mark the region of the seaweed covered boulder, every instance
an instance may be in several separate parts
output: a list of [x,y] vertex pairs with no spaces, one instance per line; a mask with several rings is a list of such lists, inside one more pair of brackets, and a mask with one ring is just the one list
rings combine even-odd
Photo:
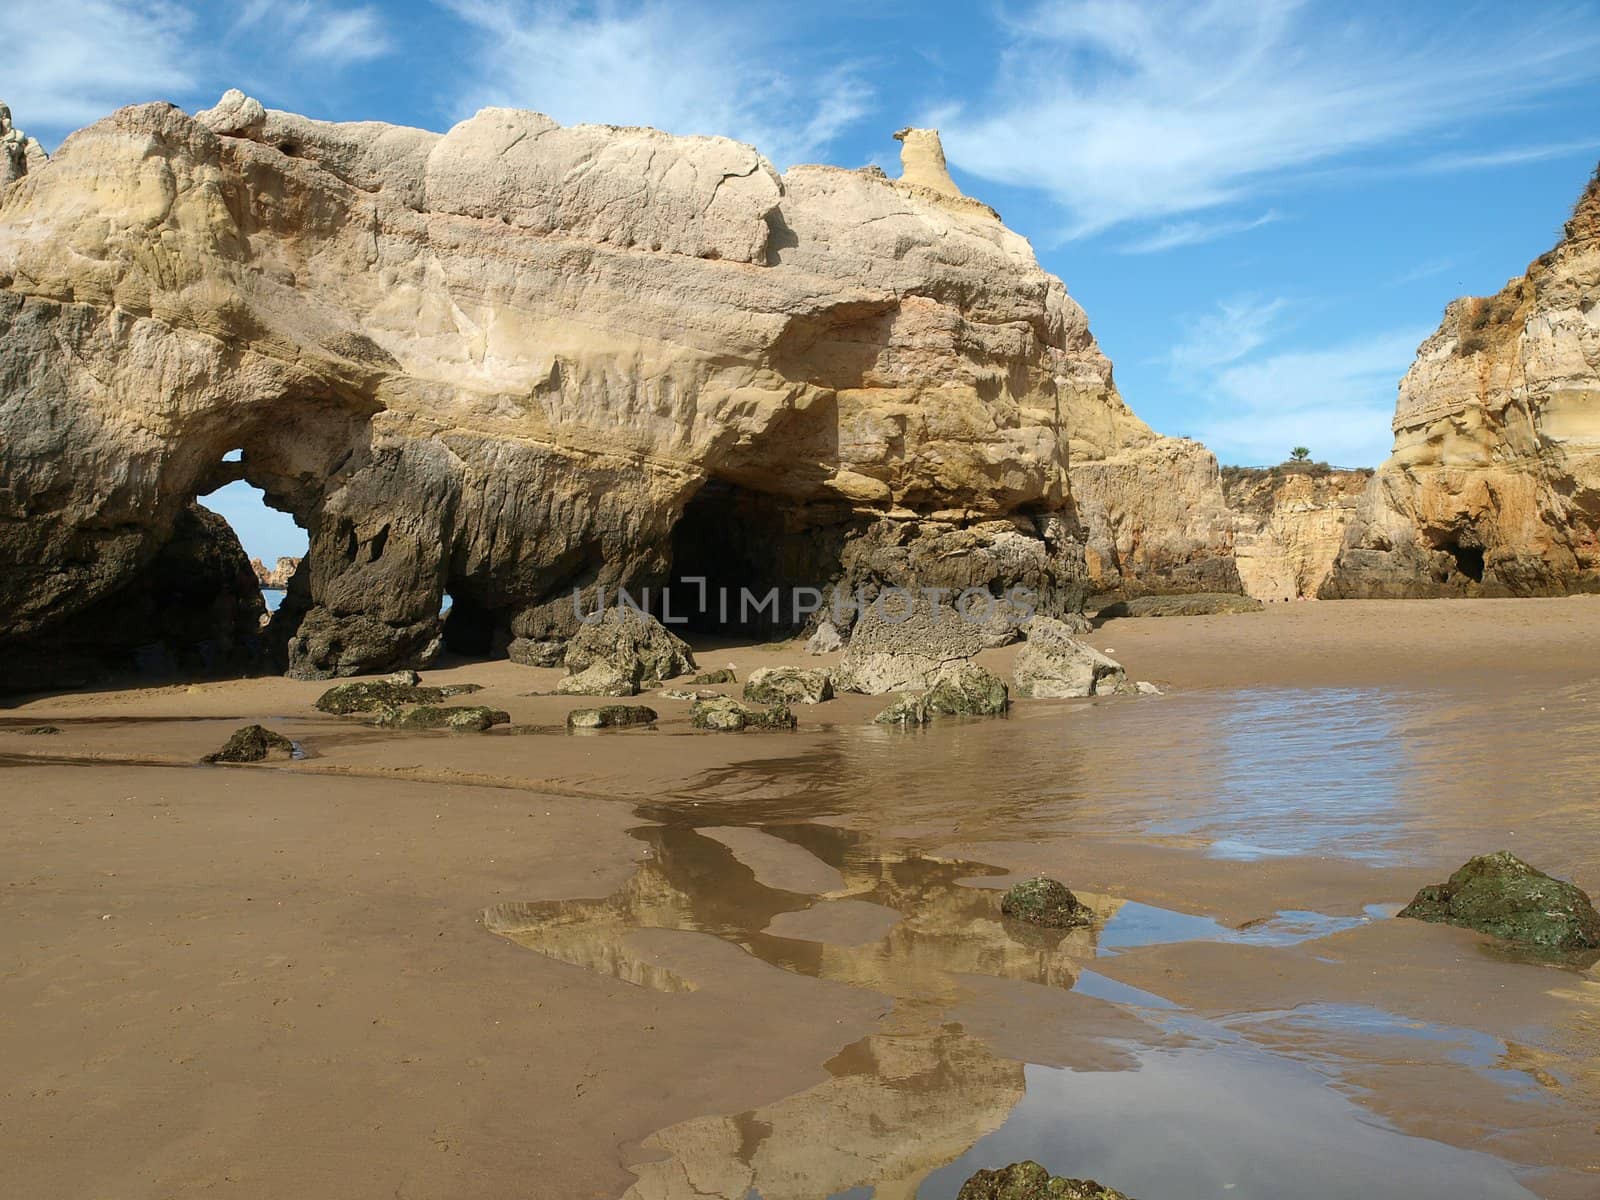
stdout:
[[509,723],[511,717],[504,711],[480,705],[460,706],[442,706],[431,704],[420,704],[379,709],[370,716],[371,723],[381,726],[405,730],[442,730],[452,732],[485,732],[496,725]]
[[221,749],[205,757],[203,761],[209,763],[245,763],[266,761],[270,759],[287,759],[293,756],[295,748],[291,740],[258,724],[254,724],[240,728],[232,735]]
[[896,701],[879,713],[874,719],[875,724],[904,727],[918,727],[929,724],[933,716],[927,702],[926,693],[920,692],[902,694]]
[[1052,1176],[1046,1168],[1034,1161],[1026,1160],[999,1169],[979,1171],[965,1183],[958,1194],[957,1200],[1132,1200],[1125,1194],[1090,1180],[1081,1180]]
[[1471,928],[1531,949],[1556,952],[1577,952],[1600,949],[1600,917],[1588,895],[1574,884],[1553,878],[1505,850],[1473,858],[1442,884],[1424,887],[1398,917]]
[[1018,882],[1004,894],[1001,903],[1002,914],[1010,918],[1052,928],[1070,928],[1089,924],[1093,913],[1063,884],[1056,880],[1042,876]]
[[793,730],[798,722],[787,705],[777,704],[763,709],[751,708],[729,697],[716,697],[708,700],[697,701],[691,708],[691,723],[695,728],[725,732],[739,732],[749,729],[776,729]]
[[758,669],[752,672],[743,689],[744,700],[762,704],[816,704],[833,698],[833,681],[831,673],[825,670],[784,667]]
[[1265,607],[1261,601],[1241,594],[1204,592],[1172,595],[1148,595],[1114,603],[1101,609],[1097,615],[1102,619],[1224,615],[1259,612]]
[[597,707],[576,709],[569,712],[566,722],[568,729],[600,729],[633,727],[653,724],[658,718],[656,711],[644,705],[605,705]]
[[354,715],[414,705],[435,705],[443,700],[480,691],[481,685],[463,684],[428,686],[406,681],[400,676],[392,676],[381,680],[359,681],[336,685],[323,693],[314,704],[318,710],[334,715]]
[[923,698],[929,714],[948,716],[991,716],[1003,714],[1009,706],[1008,688],[1002,680],[976,663],[963,662],[941,671]]

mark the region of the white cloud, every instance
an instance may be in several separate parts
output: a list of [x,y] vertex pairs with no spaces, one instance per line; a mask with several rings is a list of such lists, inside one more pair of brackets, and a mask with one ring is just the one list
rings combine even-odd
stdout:
[[234,32],[270,37],[296,59],[339,67],[383,57],[394,49],[381,15],[371,4],[345,9],[316,0],[250,0],[234,23]]
[[19,128],[51,140],[129,103],[175,97],[188,92],[195,85],[185,48],[193,21],[189,11],[171,4],[128,0],[10,0],[4,11],[6,62],[0,77],[1,98],[10,102]]
[[1179,375],[1210,371],[1238,361],[1266,343],[1275,330],[1289,303],[1283,297],[1265,301],[1247,297],[1219,303],[1216,311],[1191,318],[1185,324],[1185,336],[1171,349],[1170,360],[1173,371]]
[[1589,155],[1600,148],[1600,141],[1590,140],[1542,144],[1473,153],[1469,152],[1434,156],[1421,162],[1416,169],[1429,173],[1443,173],[1517,165],[1579,155]]
[[1293,445],[1309,446],[1315,458],[1343,465],[1373,465],[1387,457],[1392,444],[1391,425],[1398,382],[1413,360],[1417,347],[1429,332],[1415,329],[1383,332],[1315,350],[1288,350],[1233,362],[1196,383],[1199,405],[1197,436],[1228,462],[1265,463],[1281,461]]
[[1042,0],[1011,23],[1012,37],[987,100],[943,115],[946,150],[955,165],[979,176],[1048,193],[1067,215],[1065,237],[1087,236],[1124,222],[1157,220],[1239,202],[1283,183],[1292,172],[1365,152],[1398,148],[1410,140],[1600,74],[1600,24],[1591,8],[1552,6],[1497,9],[1493,22],[1468,9],[1450,21],[1433,11],[1393,6],[1370,18],[1297,0]]
[[845,129],[865,115],[872,91],[847,64],[816,72],[796,65],[788,74],[771,64],[795,61],[769,23],[691,3],[599,3],[589,10],[547,0],[439,0],[482,34],[471,83],[462,99],[463,114],[489,104],[537,109],[565,124],[592,122],[652,126],[677,134],[724,134],[753,144],[782,167],[817,156]]
[[1122,246],[1120,252],[1128,254],[1148,254],[1159,253],[1182,247],[1201,244],[1251,231],[1281,219],[1279,212],[1271,210],[1256,218],[1213,221],[1190,220],[1166,224],[1143,236]]

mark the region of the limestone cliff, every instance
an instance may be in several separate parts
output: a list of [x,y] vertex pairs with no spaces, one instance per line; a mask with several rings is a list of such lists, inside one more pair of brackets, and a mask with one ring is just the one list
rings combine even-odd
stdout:
[[1266,602],[1315,598],[1329,576],[1359,502],[1374,473],[1369,470],[1334,470],[1318,464],[1291,463],[1271,468],[1226,467],[1222,472],[1223,491],[1234,516],[1234,552],[1239,576],[1247,595]]
[[1138,418],[1109,384],[1103,397],[1083,390],[1064,412],[1071,435],[1069,475],[1084,534],[1086,563],[1091,592],[1103,599],[1169,593],[1242,591],[1234,560],[1234,521],[1223,494],[1216,457],[1203,445],[1190,439],[1159,436]]
[[[236,91],[197,117],[160,103],[127,108],[67,139],[55,157],[0,192],[0,634],[0,651],[40,639],[149,570],[193,496],[242,476],[308,530],[310,546],[268,635],[291,673],[325,677],[424,661],[439,646],[441,597],[454,599],[445,639],[474,650],[571,631],[573,590],[658,585],[683,572],[677,549],[737,545],[741,510],[781,504],[780,545],[723,568],[759,587],[772,560],[842,574],[849,545],[884,545],[855,574],[939,585],[944,569],[1000,587],[1024,576],[1044,582],[1053,609],[1077,608],[1085,592],[1064,425],[1075,414],[1122,407],[1082,311],[991,211],[973,200],[873,172],[804,166],[780,176],[754,149],[728,140],[605,126],[562,127],[540,114],[490,108],[444,134],[371,123],[331,124],[266,109]],[[924,538],[955,550],[915,554]]]
[[1493,297],[1457,300],[1447,308],[1442,325],[1423,345],[1399,388],[1394,449],[1364,496],[1323,594],[1330,597],[1546,594],[1600,589],[1600,251],[1600,180],[1598,173],[1576,205],[1561,242]]

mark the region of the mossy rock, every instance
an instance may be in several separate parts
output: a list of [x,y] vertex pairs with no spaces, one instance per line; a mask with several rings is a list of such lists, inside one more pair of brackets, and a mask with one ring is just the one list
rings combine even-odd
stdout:
[[453,732],[484,732],[496,725],[509,723],[511,717],[506,712],[480,705],[466,706],[443,706],[424,704],[389,708],[377,711],[372,719],[375,725],[405,730],[445,730]]
[[1098,612],[1099,619],[1120,618],[1147,618],[1238,614],[1260,612],[1265,607],[1261,601],[1247,596],[1228,593],[1189,593],[1185,594],[1143,596],[1113,603]]
[[39,736],[58,735],[63,732],[59,727],[52,725],[41,725],[28,728],[22,731],[24,735]]
[[245,763],[265,761],[270,758],[289,758],[294,754],[294,744],[290,739],[257,724],[240,728],[228,740],[220,750],[204,757],[203,761],[210,763]]
[[924,699],[928,712],[935,715],[988,716],[1003,714],[1010,705],[1007,685],[995,675],[972,662],[963,662],[943,671],[926,693]]
[[1080,902],[1065,885],[1056,880],[1041,876],[1020,882],[1008,890],[1002,898],[1001,911],[1004,916],[1034,924],[1054,928],[1070,928],[1089,924],[1092,916],[1091,910]]
[[572,729],[592,729],[623,728],[653,724],[658,718],[658,714],[650,707],[639,705],[608,705],[592,708],[575,709],[568,714],[566,725]]
[[753,709],[728,697],[719,697],[709,700],[697,701],[691,708],[691,723],[695,728],[725,732],[739,732],[748,729],[794,729],[798,723],[791,710],[785,705],[774,705],[764,709]]
[[1472,928],[1524,947],[1550,952],[1575,952],[1600,949],[1600,917],[1588,895],[1574,884],[1553,878],[1506,851],[1473,858],[1443,884],[1424,887],[1398,917]]
[[317,710],[335,715],[349,715],[414,705],[433,705],[451,697],[470,694],[482,690],[479,684],[459,684],[433,687],[404,682],[399,676],[381,680],[352,682],[337,685],[324,692],[315,703]]
[[694,677],[692,683],[697,686],[720,685],[736,683],[737,679],[734,670],[724,668],[700,674]]
[[767,705],[814,704],[830,700],[834,694],[832,674],[826,670],[790,667],[760,668],[751,674],[743,689],[744,700]]
[[1079,1180],[1053,1176],[1039,1163],[1026,1160],[1000,1169],[979,1171],[966,1182],[958,1194],[957,1200],[1132,1200],[1125,1194],[1090,1180]]
[[930,722],[931,717],[924,693],[909,693],[899,697],[896,701],[877,715],[873,723],[903,727],[923,726]]

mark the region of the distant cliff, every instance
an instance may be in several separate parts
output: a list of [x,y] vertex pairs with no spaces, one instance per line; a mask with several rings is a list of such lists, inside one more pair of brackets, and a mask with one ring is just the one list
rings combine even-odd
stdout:
[[277,559],[275,567],[269,568],[258,558],[251,558],[250,563],[260,587],[265,589],[284,590],[301,563],[301,559],[297,557],[282,556]]
[[1360,500],[1374,475],[1370,469],[1342,470],[1315,463],[1288,463],[1271,468],[1227,467],[1221,471],[1222,488],[1234,520],[1233,548],[1238,572],[1246,593],[1265,602],[1315,598],[1330,574]]
[[1493,297],[1455,300],[1402,381],[1394,423],[1395,447],[1363,497],[1322,595],[1333,597],[1531,595],[1600,590],[1600,250],[1600,179],[1598,172],[1577,203],[1559,244]]

